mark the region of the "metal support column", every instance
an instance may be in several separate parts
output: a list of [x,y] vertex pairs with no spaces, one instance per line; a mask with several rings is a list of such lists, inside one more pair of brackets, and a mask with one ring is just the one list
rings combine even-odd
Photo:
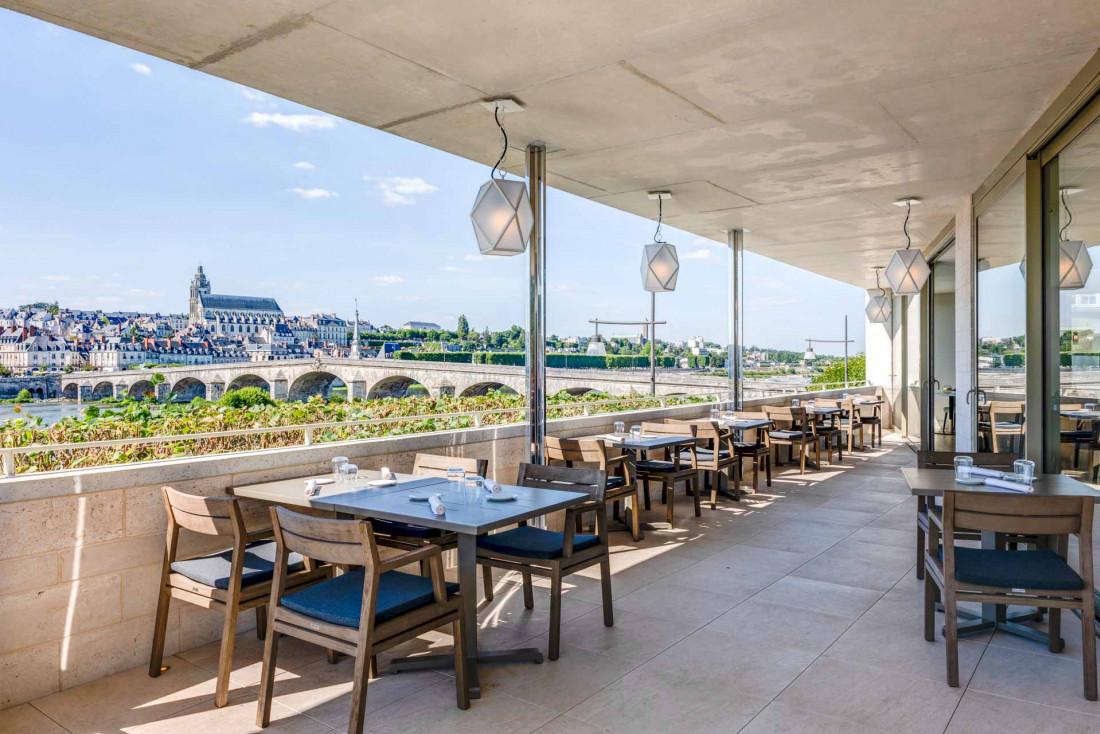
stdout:
[[546,210],[545,145],[531,142],[526,149],[526,165],[529,194],[534,221],[528,249],[529,263],[529,300],[525,368],[525,377],[527,393],[527,415],[530,463],[543,464],[544,443],[546,424],[546,355],[545,312],[546,290]]
[[650,346],[650,354],[649,358],[650,364],[650,394],[656,396],[656,325],[656,293],[651,291],[651,303],[650,326],[649,336]]
[[743,229],[729,229],[727,233],[729,249],[729,288],[727,368],[729,387],[729,399],[734,410],[743,410],[743,377],[742,373],[743,355],[742,293],[743,275]]

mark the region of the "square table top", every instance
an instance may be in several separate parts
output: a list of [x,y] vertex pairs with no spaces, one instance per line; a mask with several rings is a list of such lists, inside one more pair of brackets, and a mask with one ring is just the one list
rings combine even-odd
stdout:
[[694,444],[698,439],[688,434],[680,435],[665,435],[643,434],[641,438],[636,440],[627,435],[620,437],[613,434],[601,434],[583,438],[588,439],[595,439],[617,447],[632,450],[654,450],[683,445]]
[[1085,420],[1100,421],[1100,411],[1079,409],[1077,410],[1061,410],[1060,415],[1064,417]]
[[[331,474],[322,474],[239,486],[232,489],[233,495],[293,506],[329,510],[333,509],[329,501],[330,497],[346,494],[350,490],[348,486],[334,483],[320,485],[318,495],[306,496],[304,491],[307,480],[321,480],[331,478]],[[398,486],[408,489],[420,487],[440,481],[437,477],[416,476],[409,474],[396,474]],[[368,481],[382,478],[378,470],[361,470],[358,486],[365,489]],[[373,492],[380,489],[371,488]]]
[[767,427],[773,424],[772,420],[765,418],[735,418],[731,419],[725,418],[720,418],[716,421],[723,427],[739,431],[750,430]]
[[[564,490],[552,490],[502,485],[502,492],[516,494],[516,501],[492,502],[486,499],[484,491],[475,502],[466,501],[463,487],[444,478],[398,475],[398,485],[391,487],[379,488],[365,487],[355,488],[323,486],[321,494],[310,498],[304,495],[305,479],[299,479],[242,486],[233,488],[233,495],[277,503],[316,508],[355,516],[385,519],[453,532],[476,535],[565,508],[587,498],[586,493]],[[440,495],[447,512],[439,517],[432,513],[428,502],[409,500],[409,492],[414,489]]]
[[983,485],[963,485],[955,482],[953,469],[940,469],[905,467],[902,472],[913,495],[939,497],[945,490],[949,491],[1002,494],[1028,496],[1056,496],[1093,497],[1095,502],[1100,502],[1100,492],[1078,480],[1062,474],[1039,474],[1032,484],[1033,492],[1025,494]]

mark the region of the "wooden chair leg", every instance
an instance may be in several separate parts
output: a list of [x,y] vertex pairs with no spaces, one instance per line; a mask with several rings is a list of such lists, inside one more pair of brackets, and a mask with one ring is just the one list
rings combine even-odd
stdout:
[[483,596],[486,601],[493,601],[494,597],[494,587],[492,570],[490,566],[486,565],[482,565],[483,587]]
[[766,487],[772,487],[772,470],[771,459],[770,455],[765,457]]
[[460,614],[452,624],[453,646],[457,704],[460,709],[465,710],[469,708],[469,693],[467,681],[467,664],[463,639],[463,626],[462,617]]
[[215,707],[224,707],[228,701],[230,679],[235,641],[236,627],[239,608],[236,599],[230,599],[226,605],[219,659],[215,698]]
[[662,484],[662,494],[665,502],[666,510],[666,520],[670,525],[674,525],[674,507],[675,485],[670,487],[666,484]]
[[949,686],[959,688],[958,650],[958,631],[957,606],[953,591],[945,588],[944,595],[944,608],[946,651],[947,681]]
[[641,490],[644,500],[644,511],[651,511],[651,500],[649,484],[648,480],[640,479]]
[[368,644],[365,649],[360,648],[357,652],[354,663],[353,686],[351,694],[351,710],[348,728],[349,734],[360,734],[364,731],[369,674],[369,661],[372,656],[370,647]]
[[916,572],[917,580],[925,579],[924,551],[926,542],[926,537],[924,529],[918,523],[917,532],[917,538],[916,549],[917,553]]
[[338,662],[340,653],[333,649],[326,649],[326,659],[329,664],[333,665]]
[[[711,488],[710,497],[710,510],[716,510],[717,504],[719,486],[721,482],[722,472],[718,471],[715,475],[715,479]],[[727,478],[727,487],[734,482],[731,479]]]
[[642,540],[640,525],[640,514],[641,502],[640,489],[636,488],[635,494],[631,497],[630,502],[631,529],[632,539],[636,542]]
[[267,625],[267,605],[261,606],[255,608],[256,622],[256,631],[257,639],[264,640],[266,635]]
[[1082,653],[1085,699],[1092,701],[1097,701],[1097,657],[1095,628],[1095,598],[1093,590],[1090,585],[1085,591],[1085,597],[1081,620],[1082,626]]
[[[692,493],[694,512],[694,517],[701,517],[701,495],[702,493],[697,483],[697,478],[693,478],[689,480]],[[719,481],[716,475],[714,480],[716,484]]]
[[611,575],[609,557],[605,556],[600,562],[602,599],[604,622],[605,626],[610,627],[614,625],[614,620],[612,600]]
[[806,445],[804,443],[800,445],[799,455],[800,461],[800,474],[805,474],[806,466],[807,453],[806,449]]
[[149,668],[148,673],[150,677],[157,677],[161,674],[163,665],[163,654],[171,595],[168,587],[162,584],[160,592],[154,626],[154,632],[151,650]]
[[273,692],[273,683],[276,666],[279,639],[281,635],[272,629],[265,639],[264,652],[259,690],[256,718],[256,726],[266,728],[270,723],[270,715]]
[[1061,608],[1053,607],[1048,610],[1048,650],[1053,653],[1062,653],[1064,646],[1061,636]]
[[[922,574],[924,577],[924,636],[927,642],[935,642],[935,615],[936,593],[935,583],[930,574]],[[924,566],[923,561],[918,565]]]
[[524,602],[525,608],[529,610],[534,608],[533,588],[532,577],[531,573],[527,572],[522,572],[522,582]]
[[753,461],[753,469],[752,482],[753,490],[757,491],[758,489],[759,471],[760,457],[756,456]]
[[370,655],[370,675],[371,679],[380,677],[380,668],[378,660],[377,655]]
[[548,659],[555,660],[559,659],[560,643],[561,610],[562,592],[562,580],[560,568],[555,568],[551,576],[551,600]]

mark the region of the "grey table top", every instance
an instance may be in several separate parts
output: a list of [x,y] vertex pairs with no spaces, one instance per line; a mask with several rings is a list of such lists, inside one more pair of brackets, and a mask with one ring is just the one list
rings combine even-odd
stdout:
[[[347,485],[321,484],[319,493],[311,497],[304,494],[306,482],[311,479],[323,480],[331,478],[331,474],[323,474],[233,487],[232,493],[237,496],[273,502],[290,506],[309,507],[325,510],[333,510],[330,497],[346,495],[351,490]],[[397,474],[398,486],[410,489],[436,483],[441,480],[434,477],[423,477],[406,474]],[[359,486],[366,489],[368,481],[381,478],[380,472],[375,470],[362,470],[360,474]],[[381,491],[372,487],[371,491]]]
[[741,418],[731,419],[719,418],[718,423],[725,428],[741,431],[767,427],[774,423],[770,419],[762,418]]
[[1100,421],[1100,411],[1090,411],[1081,409],[1079,410],[1064,410],[1060,411],[1060,415],[1068,418],[1072,418],[1082,420]]
[[[305,478],[234,487],[233,492],[237,496],[284,504],[312,507],[357,516],[386,519],[459,533],[476,535],[565,508],[586,498],[586,494],[572,491],[540,489],[503,485],[502,492],[514,494],[518,499],[506,502],[491,502],[482,493],[476,501],[467,500],[462,485],[450,483],[446,478],[398,476],[398,485],[386,488],[341,488],[334,490],[333,485],[326,485],[317,497],[304,496]],[[413,489],[423,492],[440,494],[447,513],[441,516],[433,515],[427,502],[410,500],[409,495]]]
[[697,439],[690,435],[659,435],[643,434],[641,438],[636,440],[628,436],[618,437],[611,434],[602,434],[585,438],[601,440],[608,444],[625,449],[645,451],[684,445],[694,444]]
[[[1019,495],[1011,491],[983,485],[963,485],[955,482],[953,469],[934,469],[905,467],[902,471],[912,494],[918,496],[941,496],[945,490],[950,491]],[[1100,492],[1080,481],[1062,474],[1040,474],[1035,479],[1032,492],[1026,496],[1081,496],[1093,497],[1095,502],[1100,502]]]

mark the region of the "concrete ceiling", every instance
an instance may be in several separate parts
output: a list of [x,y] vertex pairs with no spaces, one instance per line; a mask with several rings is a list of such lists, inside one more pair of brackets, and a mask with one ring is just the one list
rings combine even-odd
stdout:
[[[747,227],[747,249],[866,288],[873,284],[873,271],[901,242],[902,211],[890,202],[911,194],[926,200],[913,210],[912,234],[924,245],[950,221],[962,197],[972,193],[1100,46],[1100,3],[1090,0],[1037,4],[1032,0],[830,0],[682,0],[677,3],[631,0],[520,2],[513,0],[406,0],[397,3],[354,0],[0,0],[1,5],[491,165],[500,142],[481,99],[513,95],[527,108],[506,118],[512,143],[546,142],[550,185],[649,218],[654,212],[646,190],[671,189],[667,222],[704,237],[724,241],[724,228]],[[513,151],[507,165],[520,172],[523,157]]]

